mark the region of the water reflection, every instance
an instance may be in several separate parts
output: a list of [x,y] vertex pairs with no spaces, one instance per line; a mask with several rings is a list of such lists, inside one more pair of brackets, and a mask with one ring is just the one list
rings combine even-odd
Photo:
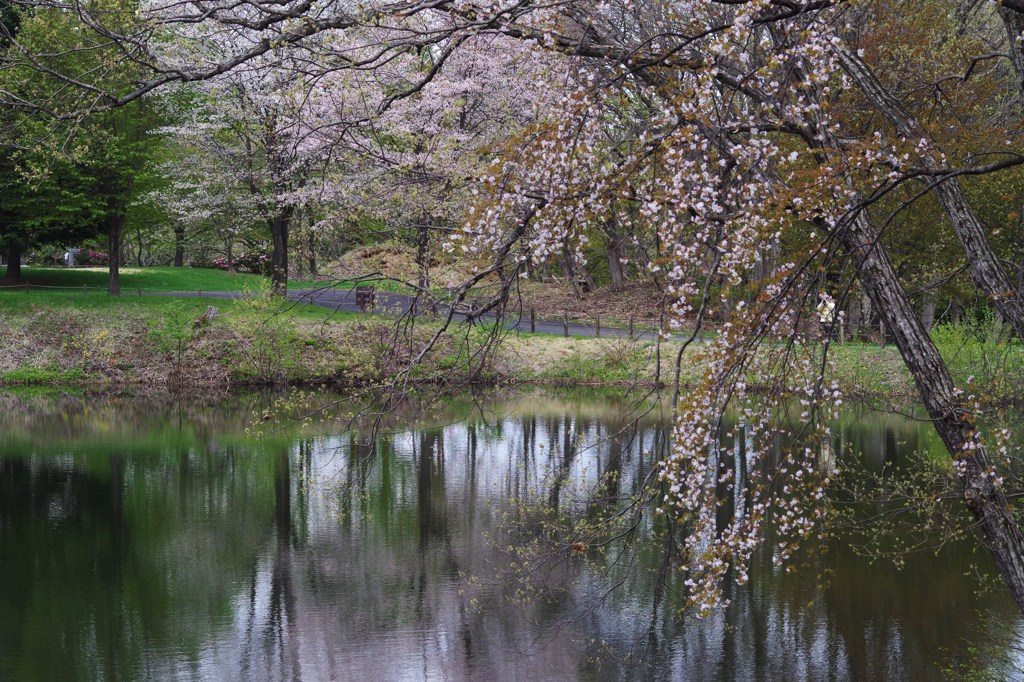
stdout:
[[[558,562],[544,581],[570,580],[574,588],[523,601],[496,577],[510,566],[499,541],[511,500],[532,500],[567,509],[593,501],[584,491],[606,501],[631,494],[646,480],[669,435],[660,408],[634,422],[624,396],[537,392],[501,400],[455,399],[434,415],[398,413],[375,438],[328,424],[256,438],[246,431],[274,396],[234,395],[198,403],[161,397],[0,395],[0,617],[0,679],[340,679],[581,679],[866,680],[931,678],[966,646],[1005,647],[1007,634],[989,624],[1019,622],[1011,600],[998,591],[982,596],[966,573],[987,560],[966,543],[912,558],[901,573],[884,563],[870,564],[838,542],[807,571],[793,576],[773,567],[770,553],[757,554],[751,585],[731,592],[732,606],[702,621],[678,618],[683,579],[667,567],[674,551],[656,539],[664,523],[647,514],[627,551]],[[819,465],[863,452],[862,465],[877,470],[910,460],[938,444],[926,426],[897,416],[848,414]],[[725,425],[733,436],[723,463],[744,471],[754,446],[740,424]],[[744,508],[738,497],[719,524]],[[608,580],[622,578],[622,586],[608,594]]]

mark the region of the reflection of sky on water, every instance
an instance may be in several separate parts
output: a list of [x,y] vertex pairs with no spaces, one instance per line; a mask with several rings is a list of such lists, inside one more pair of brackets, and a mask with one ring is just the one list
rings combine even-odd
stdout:
[[[44,448],[20,463],[0,455],[8,479],[38,491],[44,519],[36,532],[50,541],[29,559],[56,564],[62,552],[79,552],[84,559],[35,576],[4,541],[5,528],[14,543],[35,506],[30,500],[0,507],[0,576],[12,576],[33,595],[78,576],[85,566],[107,566],[101,579],[63,593],[69,612],[38,613],[15,600],[0,603],[0,615],[42,628],[77,629],[71,650],[54,640],[46,654],[62,660],[66,678],[477,680],[531,679],[840,680],[920,679],[934,676],[951,649],[1001,642],[1001,633],[986,634],[986,619],[1020,624],[1020,617],[1001,593],[977,597],[974,583],[963,576],[972,561],[970,546],[950,547],[938,560],[929,554],[912,558],[902,573],[883,563],[870,565],[847,547],[834,547],[824,564],[835,571],[831,587],[817,590],[815,574],[786,575],[759,554],[750,586],[731,591],[732,605],[701,621],[676,618],[680,579],[670,575],[654,606],[662,549],[647,542],[652,524],[645,518],[633,570],[621,588],[606,595],[608,577],[577,559],[566,566],[575,588],[552,602],[509,603],[493,578],[508,560],[495,544],[509,499],[526,498],[572,507],[609,471],[619,471],[617,492],[628,494],[647,477],[667,434],[653,419],[632,430],[626,418],[567,402],[564,414],[531,415],[529,396],[503,404],[518,408],[439,427],[401,428],[368,444],[362,434],[335,434],[326,429],[291,440],[233,443],[207,412],[203,438],[141,452],[112,437],[103,444],[105,455],[63,442],[59,453]],[[888,418],[847,422],[819,464],[863,450],[867,467],[878,468],[930,443],[918,425]],[[9,620],[0,633],[0,672],[33,667],[10,634],[19,632]],[[736,440],[722,456],[724,465],[743,466],[754,445]],[[135,434],[169,427],[159,411],[131,427],[112,426]],[[116,472],[107,459],[121,446],[126,454]]]

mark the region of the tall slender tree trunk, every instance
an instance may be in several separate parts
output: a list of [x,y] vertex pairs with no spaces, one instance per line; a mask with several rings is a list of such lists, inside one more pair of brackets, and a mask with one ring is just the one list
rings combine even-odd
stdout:
[[921,315],[921,322],[926,331],[930,332],[933,326],[937,304],[934,292],[928,292],[922,304]]
[[285,206],[280,208],[270,224],[273,248],[271,278],[272,282],[272,294],[283,297],[287,293],[288,271],[288,246],[290,226],[295,207]]
[[419,285],[421,289],[428,290],[430,285],[429,266],[429,243],[431,219],[425,216],[417,228],[418,232],[416,259],[419,272]]
[[22,279],[22,270],[21,266],[22,256],[22,249],[20,245],[10,245],[7,250],[7,264],[6,279],[17,280]]
[[175,226],[174,230],[175,244],[174,267],[184,267],[184,250],[185,246],[184,242],[185,232],[185,226],[180,224]]
[[947,367],[910,303],[888,256],[878,243],[878,233],[862,212],[849,227],[840,231],[839,238],[858,266],[860,280],[915,380],[920,395],[937,431],[955,461],[963,488],[963,498],[983,535],[1003,579],[1020,609],[1024,612],[1024,538],[1011,511],[1006,495],[990,476],[993,466],[988,452],[978,438],[975,415],[956,389]]
[[315,248],[316,244],[315,231],[310,227],[307,237],[308,270],[311,277],[317,277],[317,264]]
[[125,217],[123,212],[115,210],[108,214],[107,219],[108,253],[109,258],[108,273],[108,295],[121,295],[120,287],[119,270],[122,253],[122,236]]

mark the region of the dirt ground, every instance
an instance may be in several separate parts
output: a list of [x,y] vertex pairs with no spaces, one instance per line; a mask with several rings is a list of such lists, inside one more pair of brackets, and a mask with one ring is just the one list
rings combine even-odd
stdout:
[[[558,281],[542,282],[522,280],[513,296],[513,306],[522,302],[523,311],[534,310],[539,318],[559,318],[565,313],[570,319],[592,322],[597,315],[606,324],[625,324],[632,315],[637,325],[655,326],[659,313],[661,294],[650,279],[629,282],[619,290],[603,287],[577,295],[570,284]],[[343,256],[329,271],[334,277],[351,278],[372,274],[377,274],[415,283],[419,278],[414,251],[405,245],[383,244],[353,250]],[[431,260],[430,277],[432,284],[443,287],[455,286],[469,276],[468,268],[456,263]],[[496,281],[482,282],[479,298],[486,298],[489,288],[497,285]]]

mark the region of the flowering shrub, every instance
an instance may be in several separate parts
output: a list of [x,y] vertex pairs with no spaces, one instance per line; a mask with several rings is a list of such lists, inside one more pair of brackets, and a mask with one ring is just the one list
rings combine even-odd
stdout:
[[241,272],[251,272],[254,274],[270,274],[270,270],[273,262],[270,258],[270,252],[264,249],[257,251],[251,251],[234,259],[234,268]]
[[[270,275],[272,268],[272,259],[269,251],[264,249],[259,250],[252,250],[236,258],[233,263],[235,269],[239,272],[266,275]],[[214,263],[222,269],[227,269],[227,264],[226,259],[215,259]],[[223,265],[219,264],[223,261]]]
[[88,249],[84,249],[75,254],[75,264],[83,267],[96,266],[107,266],[109,263],[109,256],[105,253]]
[[[272,259],[269,249],[256,249],[233,258],[231,264],[236,272],[269,275],[272,269]],[[217,269],[226,271],[230,269],[227,257],[217,257],[212,259],[197,258],[190,261],[190,267]]]

